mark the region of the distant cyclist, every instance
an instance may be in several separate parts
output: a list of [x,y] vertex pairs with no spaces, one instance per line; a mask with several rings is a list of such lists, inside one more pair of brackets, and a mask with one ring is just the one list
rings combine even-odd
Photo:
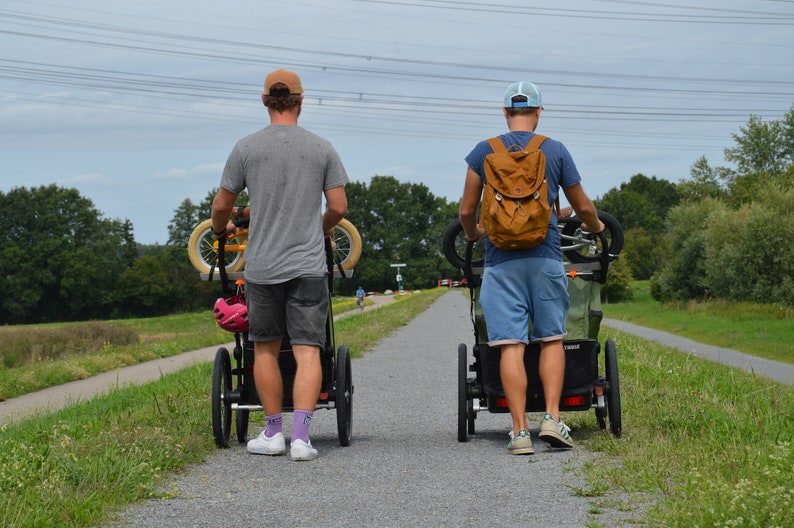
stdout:
[[364,291],[362,286],[359,286],[358,290],[356,292],[356,302],[358,307],[362,310],[364,309],[364,305],[365,291]]

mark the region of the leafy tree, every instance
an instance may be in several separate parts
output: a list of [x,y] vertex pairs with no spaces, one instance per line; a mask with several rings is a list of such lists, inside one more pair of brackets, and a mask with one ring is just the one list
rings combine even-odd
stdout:
[[159,252],[139,257],[131,268],[127,269],[119,278],[117,289],[119,304],[120,316],[152,316],[204,309],[209,312],[215,299],[220,295],[220,287],[218,283],[208,283],[201,280],[196,270],[183,258],[182,249],[176,246],[161,247]]
[[50,185],[31,189],[15,188],[6,194],[0,193],[0,287],[5,294],[0,301],[0,323],[78,320],[104,316],[115,301],[115,281],[124,270],[131,266],[137,250],[129,221],[110,220],[102,218],[89,199],[81,197],[77,190]]
[[[169,238],[167,244],[186,248],[191,234],[198,224],[211,217],[212,202],[218,190],[217,186],[209,191],[200,204],[194,204],[190,198],[186,198],[178,207],[174,212],[174,216],[169,223],[168,228]],[[247,191],[245,189],[238,197],[235,205],[248,205],[249,200]]]
[[[167,270],[160,263],[160,258],[153,256],[142,256],[137,259],[132,267],[124,272],[121,276],[118,285],[118,294],[126,315],[152,316],[164,314],[170,311],[170,305],[171,291],[169,286]],[[167,305],[169,309],[165,309]]]
[[353,223],[361,234],[363,244],[362,255],[352,280],[342,281],[337,288],[340,292],[352,293],[359,284],[367,290],[397,289],[396,274],[398,268],[392,268],[390,264],[405,263],[406,267],[400,268],[405,288],[424,288],[435,286],[439,278],[452,276],[458,274],[442,255],[442,233],[458,213],[457,203],[450,204],[443,198],[435,197],[424,184],[401,183],[392,176],[374,176],[369,184],[354,182],[347,185],[348,209],[347,219]]
[[594,200],[597,209],[609,213],[619,221],[624,231],[625,247],[621,258],[628,260],[631,274],[638,279],[647,279],[658,270],[661,265],[659,247],[664,245],[665,220],[669,210],[680,202],[680,195],[676,185],[668,181],[646,176],[642,174],[635,174],[630,181],[610,190],[599,199]]
[[187,197],[174,212],[174,216],[168,226],[168,232],[169,236],[167,244],[177,246],[186,247],[191,234],[194,229],[202,220],[199,214],[199,206],[196,205]]
[[651,233],[660,233],[664,231],[664,221],[669,210],[680,202],[680,198],[676,185],[666,180],[658,179],[654,176],[650,178],[642,174],[636,174],[626,183],[622,183],[619,188],[614,188],[598,199],[594,201],[597,208],[607,212],[616,218],[621,224],[624,230],[635,227],[640,227]]
[[706,234],[711,212],[727,208],[723,202],[708,199],[698,203],[687,202],[671,209],[668,218],[668,250],[663,269],[653,277],[651,292],[654,298],[661,301],[676,301],[703,298],[708,294],[706,279]]
[[766,192],[768,185],[773,184],[786,188],[794,184],[790,170],[794,162],[794,105],[781,120],[763,122],[759,116],[750,116],[747,125],[740,128],[740,133],[732,135],[736,146],[724,149],[725,159],[734,164],[736,168],[722,167],[710,167],[704,156],[699,159],[692,165],[690,173],[691,179],[681,181],[678,186],[683,200],[696,200],[707,198],[718,198],[725,199],[735,207],[740,207]]
[[624,247],[618,259],[627,266],[633,278],[639,280],[648,280],[661,266],[663,262],[662,256],[665,238],[662,234],[650,234],[641,226],[624,230]]
[[720,199],[726,197],[727,191],[724,184],[729,178],[728,174],[730,170],[719,167],[711,167],[708,162],[705,156],[701,156],[690,168],[690,179],[680,181],[677,187],[682,200],[695,201],[699,201],[707,198]]
[[790,128],[794,125],[794,106],[783,119],[764,123],[759,116],[750,116],[747,126],[740,128],[740,134],[731,134],[737,146],[724,149],[725,160],[736,164],[738,174],[743,175],[757,174],[761,173],[776,174],[781,172],[794,161],[794,144],[790,140],[793,133]]

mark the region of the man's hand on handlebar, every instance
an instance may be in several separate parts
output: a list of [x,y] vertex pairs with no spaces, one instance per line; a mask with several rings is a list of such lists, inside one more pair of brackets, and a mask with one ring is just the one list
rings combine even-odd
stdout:
[[467,232],[466,234],[467,240],[470,242],[477,242],[482,239],[485,234],[485,230],[480,224],[476,224],[476,233],[475,237],[471,238]]
[[215,239],[218,240],[225,238],[231,233],[234,233],[236,230],[236,226],[231,220],[227,222],[224,230],[217,232],[213,230],[212,232]]

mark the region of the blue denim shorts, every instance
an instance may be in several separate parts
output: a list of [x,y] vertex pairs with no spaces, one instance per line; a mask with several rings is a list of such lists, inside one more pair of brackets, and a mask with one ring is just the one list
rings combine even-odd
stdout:
[[485,266],[480,293],[480,301],[487,327],[489,345],[496,346],[520,342],[527,343],[535,341],[552,341],[563,338],[566,334],[566,318],[570,303],[567,287],[567,280],[563,262],[555,259],[537,258],[523,258],[509,260],[490,266]]
[[325,276],[319,277],[300,277],[283,283],[264,285],[246,282],[245,288],[247,305],[249,313],[249,340],[264,342],[280,340],[288,334],[291,344],[325,347],[326,337],[326,325],[328,318],[328,282]]

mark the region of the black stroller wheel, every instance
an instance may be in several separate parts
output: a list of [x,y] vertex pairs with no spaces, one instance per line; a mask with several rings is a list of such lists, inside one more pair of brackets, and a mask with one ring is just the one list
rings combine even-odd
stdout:
[[232,411],[229,396],[232,382],[231,373],[231,362],[228,350],[221,347],[216,353],[213,370],[211,399],[212,407],[212,427],[216,445],[222,448],[231,447],[229,443]]
[[614,341],[610,339],[605,343],[605,365],[607,384],[606,394],[610,432],[616,437],[620,437],[622,432],[622,425],[620,395],[620,388],[616,345]]
[[352,403],[353,389],[351,371],[351,360],[349,350],[346,345],[339,347],[336,366],[336,396],[335,400],[339,441],[341,446],[349,446],[352,435]]
[[468,370],[467,359],[467,348],[465,344],[459,344],[458,349],[458,442],[467,442],[469,439],[468,418],[469,410],[467,392],[467,374]]

